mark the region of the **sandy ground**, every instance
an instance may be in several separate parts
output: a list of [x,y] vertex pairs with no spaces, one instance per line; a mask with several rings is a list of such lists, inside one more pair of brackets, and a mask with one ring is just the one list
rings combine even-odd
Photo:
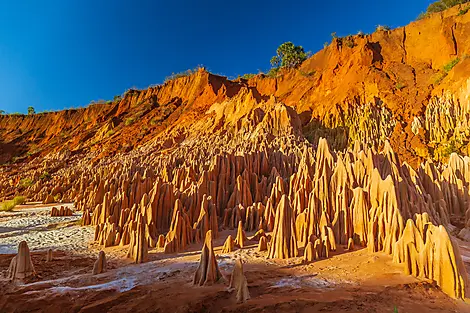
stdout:
[[79,227],[78,223],[81,218],[82,212],[74,212],[73,216],[63,217],[51,217],[50,212],[52,207],[68,206],[73,209],[73,204],[61,204],[44,206],[40,205],[28,206],[18,206],[14,211],[8,212],[0,212],[0,254],[16,253],[17,249],[18,243],[24,240],[27,241],[31,250],[46,250],[50,248],[61,250],[77,251],[78,250],[83,251],[87,250],[89,241],[92,240],[94,231],[93,227]]
[[[88,228],[66,225],[80,218],[78,214],[71,218],[51,218],[42,213],[47,209],[37,209],[27,209],[8,218],[0,217],[0,227],[19,229],[1,233],[0,241],[3,251],[10,251],[19,239],[30,238],[33,249],[32,258],[38,276],[24,282],[11,283],[4,278],[0,278],[0,312],[218,312],[409,312],[470,312],[470,305],[460,300],[451,299],[441,292],[434,283],[404,275],[401,266],[393,263],[390,256],[380,253],[369,254],[365,248],[346,253],[341,245],[332,258],[303,265],[300,257],[284,261],[265,260],[266,252],[257,252],[256,243],[228,254],[221,254],[222,245],[228,234],[234,235],[236,231],[223,231],[215,242],[218,263],[225,279],[214,286],[205,287],[193,286],[192,278],[198,264],[201,245],[194,244],[184,253],[167,255],[158,250],[150,250],[149,262],[137,265],[125,258],[126,247],[105,248],[108,261],[108,272],[96,276],[90,275],[99,247],[95,244],[87,245],[92,233]],[[234,293],[229,292],[227,288],[234,262],[239,257],[243,258],[251,299],[243,304],[236,304]],[[4,277],[13,254],[0,254],[0,276]],[[459,241],[467,267],[470,260],[470,249],[465,242]],[[55,246],[53,262],[45,262],[45,247]],[[54,229],[47,228],[52,222]],[[42,238],[36,233],[44,233]]]

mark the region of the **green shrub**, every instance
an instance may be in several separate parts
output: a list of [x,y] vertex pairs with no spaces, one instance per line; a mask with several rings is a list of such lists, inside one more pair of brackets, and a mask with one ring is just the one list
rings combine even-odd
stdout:
[[42,180],[46,180],[50,179],[51,175],[46,171],[45,171],[40,175],[39,179]]
[[315,75],[316,71],[314,70],[309,71],[305,72],[306,71],[299,70],[299,72],[302,76],[306,77],[310,77],[314,75]]
[[435,85],[439,85],[442,81],[447,75],[447,72],[439,72],[435,77],[433,83]]
[[450,72],[450,69],[451,71],[454,66],[458,64],[460,60],[459,58],[456,58],[452,60],[443,67],[443,69],[446,73]]
[[26,202],[26,198],[23,196],[16,196],[13,200],[13,202],[15,206],[18,205],[24,204]]
[[197,72],[200,69],[205,67],[201,65],[200,65],[193,69],[189,69],[185,71],[177,73],[173,73],[169,76],[166,77],[164,81],[165,83],[172,80],[183,77],[189,76]]
[[453,153],[459,153],[459,150],[454,140],[452,140],[446,145],[445,145],[441,152],[442,157],[446,158],[451,156],[450,155]]
[[389,26],[385,25],[377,25],[376,30],[377,31],[389,31],[392,29]]
[[347,47],[352,48],[355,46],[354,38],[352,36],[348,36],[342,39],[344,43]]
[[28,178],[24,178],[20,180],[20,186],[24,188],[26,188],[32,186],[34,182],[33,181],[32,179]]
[[427,9],[427,13],[434,13],[441,12],[456,5],[463,4],[469,2],[470,0],[439,0],[429,5]]
[[256,74],[248,73],[243,75],[242,74],[241,78],[247,80],[248,80],[256,76]]
[[279,74],[280,68],[273,68],[271,69],[270,69],[268,73],[266,75],[267,77],[274,78],[278,76]]
[[10,201],[7,201],[0,203],[0,211],[12,211],[15,206],[14,201],[12,200],[8,200]]
[[10,211],[12,210],[18,205],[24,204],[26,202],[26,198],[22,196],[17,196],[12,200],[8,200],[1,203],[0,204],[0,211]]
[[291,42],[285,42],[278,47],[276,51],[276,56],[272,57],[270,62],[273,68],[281,68],[285,67],[290,68],[295,68],[297,67],[310,56],[310,52],[305,52],[303,46],[296,46]]
[[396,84],[396,88],[399,90],[403,89],[405,86],[403,83],[399,82]]
[[128,126],[132,124],[133,124],[135,119],[133,118],[127,118],[125,121],[125,125]]
[[468,8],[462,9],[459,11],[458,16],[460,16],[464,15],[469,11],[470,7],[466,7]]
[[427,12],[422,12],[418,15],[417,20],[421,20],[429,16],[431,14]]

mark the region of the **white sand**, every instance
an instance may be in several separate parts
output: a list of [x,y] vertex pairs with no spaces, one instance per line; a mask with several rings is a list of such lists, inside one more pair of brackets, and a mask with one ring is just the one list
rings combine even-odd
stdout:
[[[48,228],[49,225],[78,221],[81,217],[81,212],[76,212],[73,216],[63,217],[50,217],[51,206],[46,207],[20,209],[10,212],[0,212],[0,254],[16,253],[18,244],[23,240],[27,241],[28,245],[31,250],[45,250],[51,248],[55,250],[60,250],[79,251],[87,249],[89,240],[92,240],[94,231],[93,227],[82,227],[75,225],[64,227],[52,228]],[[73,204],[63,205],[73,208]]]
[[279,288],[288,287],[292,288],[297,289],[308,287],[315,288],[329,288],[333,287],[337,284],[332,281],[310,275],[306,275],[302,276],[292,277],[283,278],[276,282],[271,288]]

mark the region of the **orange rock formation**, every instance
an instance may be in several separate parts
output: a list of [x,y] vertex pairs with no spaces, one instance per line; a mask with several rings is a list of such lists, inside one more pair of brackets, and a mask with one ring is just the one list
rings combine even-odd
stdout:
[[[195,73],[145,90],[129,90],[121,100],[80,109],[26,116],[0,116],[0,161],[11,162],[0,168],[0,197],[9,197],[19,192],[36,201],[74,201],[76,208],[83,211],[82,224],[95,226],[95,240],[104,247],[129,245],[128,256],[139,263],[147,259],[148,249],[159,248],[165,253],[183,253],[191,244],[204,241],[200,265],[193,281],[199,285],[213,283],[221,278],[211,243],[222,229],[237,229],[236,244],[243,248],[247,239],[245,232],[257,232],[250,240],[258,242],[260,251],[267,249],[267,257],[284,259],[298,256],[303,249],[306,262],[329,257],[340,246],[351,249],[365,247],[371,252],[384,252],[403,265],[405,273],[434,280],[450,296],[464,298],[468,284],[458,247],[452,242],[453,220],[464,219],[467,226],[458,231],[460,238],[470,239],[470,170],[468,154],[469,131],[470,59],[463,56],[470,54],[470,14],[460,15],[457,7],[398,29],[336,39],[327,47],[304,62],[299,69],[284,70],[275,78],[258,75],[251,79],[231,81],[201,69]],[[232,240],[227,239],[224,252],[233,251]],[[442,67],[455,59],[457,64],[449,70]],[[30,178],[33,184],[22,184],[22,178]]]
[[204,243],[203,247],[201,251],[201,256],[200,260],[199,265],[194,275],[193,284],[201,286],[206,285],[211,285],[217,282],[222,278],[222,274],[220,273],[215,255],[213,248],[212,237],[212,232],[210,229],[206,234]]
[[18,249],[18,253],[11,261],[8,271],[7,278],[11,280],[21,280],[35,275],[35,271],[32,262],[29,248],[26,241],[23,241],[19,243]]

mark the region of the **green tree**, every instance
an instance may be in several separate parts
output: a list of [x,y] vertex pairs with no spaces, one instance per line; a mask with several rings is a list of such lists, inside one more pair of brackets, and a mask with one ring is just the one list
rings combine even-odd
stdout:
[[28,115],[32,115],[36,113],[34,108],[31,106],[29,107],[28,108]]
[[470,0],[440,0],[438,1],[433,3],[428,6],[427,11],[429,13],[433,13],[440,12],[459,4],[463,4],[469,2]]
[[276,56],[272,57],[271,61],[271,65],[276,68],[285,67],[290,68],[294,68],[298,66],[309,57],[310,53],[305,53],[303,46],[296,46],[291,42],[285,42],[278,47],[276,52]]

